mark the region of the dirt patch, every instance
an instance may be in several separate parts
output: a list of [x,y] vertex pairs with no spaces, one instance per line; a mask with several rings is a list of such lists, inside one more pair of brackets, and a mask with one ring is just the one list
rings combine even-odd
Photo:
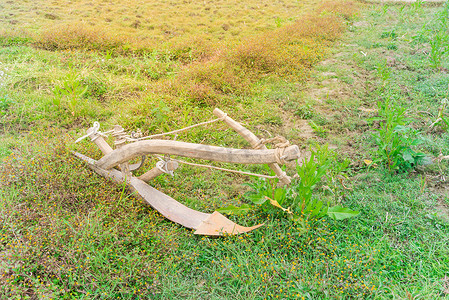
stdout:
[[306,139],[314,137],[315,135],[313,130],[309,124],[307,120],[301,120],[303,119],[296,121],[296,130],[297,128],[300,132],[298,135],[299,138]]
[[449,277],[447,276],[446,275],[443,279],[443,293],[447,295],[449,295]]
[[328,59],[320,62],[318,65],[325,66],[334,64],[338,62],[336,59],[330,58],[332,59]]
[[291,113],[283,112],[282,116],[283,122],[282,121],[283,126],[283,130],[282,131],[286,133],[293,129],[298,133],[295,135],[294,139],[301,139],[303,140],[312,138],[316,137],[316,136],[313,129],[312,128],[309,124],[308,120],[301,119],[297,117],[291,115]]
[[[357,45],[341,43],[339,49],[332,56],[318,64],[313,75],[309,80],[305,89],[301,89],[305,103],[313,107],[314,114],[312,118],[326,132],[324,136],[317,136],[307,120],[296,119],[294,123],[286,117],[283,118],[285,126],[297,129],[299,139],[308,139],[312,138],[322,144],[334,144],[339,146],[337,152],[352,160],[352,167],[356,169],[366,167],[363,160],[368,158],[360,150],[360,146],[356,139],[370,127],[363,117],[377,115],[377,110],[373,106],[372,101],[367,102],[366,97],[374,87],[371,72],[359,66],[349,58]],[[307,157],[306,148],[301,153],[303,157]],[[370,24],[361,22],[358,26],[367,26]]]
[[[449,223],[449,205],[446,203],[444,201],[441,197],[439,200],[438,198],[438,205],[436,206],[437,216]],[[447,190],[445,192],[447,198],[449,195],[449,191]]]
[[328,97],[329,95],[332,91],[333,90],[327,87],[322,87],[324,88],[313,88],[308,91],[308,94],[310,98],[316,102],[320,103],[324,103],[322,99]]
[[337,73],[333,72],[324,72],[320,75],[327,77],[332,77],[337,76]]
[[355,27],[366,27],[370,24],[368,22],[364,21],[360,21],[358,22],[354,22],[352,25]]
[[436,194],[440,196],[437,201],[437,205],[435,206],[434,211],[437,217],[445,222],[449,224],[449,199],[449,189],[448,182],[441,178],[441,176],[426,176],[427,184],[429,185],[429,189]]
[[331,79],[327,79],[323,81],[322,82],[323,85],[330,85],[338,83],[338,79],[336,78],[329,78]]

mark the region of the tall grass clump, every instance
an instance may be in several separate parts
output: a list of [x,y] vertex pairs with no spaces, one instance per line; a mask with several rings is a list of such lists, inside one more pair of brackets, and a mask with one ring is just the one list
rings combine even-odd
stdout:
[[170,59],[178,61],[185,64],[190,63],[196,61],[203,61],[212,58],[223,45],[218,45],[210,40],[212,39],[204,34],[200,34],[192,38],[181,38],[174,39],[165,44],[165,50],[169,55]]
[[127,41],[112,35],[98,28],[79,23],[75,23],[73,24],[65,24],[59,25],[45,29],[40,33],[36,39],[35,46],[43,49],[52,51],[59,50],[75,49],[124,52],[128,48]]
[[229,54],[228,58],[229,62],[239,66],[254,74],[274,74],[283,77],[290,75],[303,75],[306,68],[310,68],[313,64],[322,59],[326,52],[326,46],[329,46],[329,42],[334,41],[344,31],[344,25],[338,17],[332,16],[307,16],[302,18],[293,24],[255,38],[247,40],[238,46]]
[[318,10],[321,14],[335,14],[342,17],[347,20],[350,20],[354,15],[358,13],[359,9],[359,5],[355,2],[351,1],[343,1],[345,2],[337,1],[327,1],[323,3],[322,3]]
[[30,43],[32,39],[30,35],[27,31],[21,29],[11,28],[1,28],[0,31],[0,46],[4,46],[23,45]]

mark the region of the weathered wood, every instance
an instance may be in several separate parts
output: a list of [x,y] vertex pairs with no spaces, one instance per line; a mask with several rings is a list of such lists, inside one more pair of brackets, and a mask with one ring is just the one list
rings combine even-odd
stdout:
[[[104,155],[105,155],[113,151],[113,150],[110,146],[104,139],[101,135],[97,134],[94,134],[90,136],[91,141],[93,141],[99,148]],[[145,160],[145,156],[142,156],[141,160],[139,163],[131,164],[129,166],[129,170],[132,171],[139,169],[143,164]],[[94,129],[93,127],[92,127],[87,130],[87,134],[91,133]]]
[[[160,168],[156,166],[150,170],[138,177],[141,180],[147,182],[151,180],[164,173],[166,173]],[[168,161],[166,167],[166,171],[168,171],[168,172],[176,170],[179,166],[178,162],[174,161]]]
[[157,177],[163,174],[164,172],[160,169],[157,167],[155,167],[138,177],[141,180],[145,182],[148,182]]
[[[176,155],[184,157],[231,163],[248,164],[267,164],[277,162],[279,154],[277,149],[254,150],[225,148],[221,147],[206,145],[201,145],[177,141],[167,140],[149,140],[136,142],[126,145],[119,149],[117,149],[101,158],[97,163],[97,166],[104,169],[109,169],[134,158],[142,155],[153,154],[161,154]],[[299,148],[295,145],[283,149],[283,159],[287,161],[299,158]]]
[[72,154],[79,158],[87,163],[88,167],[94,171],[98,174],[106,178],[118,183],[123,183],[124,179],[122,173],[119,171],[115,169],[105,170],[98,167],[96,165],[97,160],[91,158],[80,153],[73,151],[72,150]]
[[144,165],[146,158],[146,156],[142,156],[140,160],[140,162],[132,164],[129,165],[129,169],[130,171],[134,171],[139,169]]
[[[102,136],[98,134],[94,134],[90,136],[91,140],[92,141],[97,145],[104,155],[108,154],[113,151],[113,150],[108,143],[104,140]],[[95,129],[92,127],[87,130],[87,134],[90,134]]]
[[200,212],[189,208],[176,201],[176,200],[150,186],[143,181],[135,177],[131,177],[130,182],[130,186],[132,190],[136,191],[139,196],[147,203],[168,219],[185,227],[195,229],[199,227],[203,221],[204,221],[208,218],[209,214]]
[[228,219],[219,212],[216,211],[209,215],[207,219],[202,222],[197,228],[194,234],[203,235],[216,235],[216,236],[224,234],[232,234],[230,235],[245,233],[258,228],[265,224],[261,224],[250,227],[245,227],[237,224]]
[[[224,112],[217,108],[215,108],[213,112],[214,115],[220,118],[224,118],[223,121],[245,139],[253,148],[259,145],[260,139],[249,130],[231,118],[227,116]],[[275,173],[275,174],[279,176],[282,185],[287,185],[291,183],[291,180],[289,176],[285,176],[284,172],[282,170],[277,163],[268,163],[268,165]],[[266,145],[261,145],[259,149],[267,149]],[[299,157],[299,151],[298,153],[298,159]]]
[[[251,231],[263,225],[263,224],[250,227],[244,227],[236,224],[217,212],[210,214],[199,212],[183,205],[167,195],[155,189],[136,177],[133,176],[127,180],[127,186],[148,204],[159,212],[168,219],[174,222],[191,229],[196,229],[195,234],[206,235],[213,235],[217,236],[225,234],[237,234]],[[97,161],[82,154],[73,151],[72,153],[79,158],[85,161],[92,170],[104,177],[119,183],[124,183],[125,178],[121,172],[114,169],[106,170],[97,166]]]
[[[148,204],[158,211],[168,219],[189,228],[195,229],[205,220],[208,218],[209,214],[196,211],[185,206],[170,197],[146,184],[145,182],[133,176],[128,179],[128,186]],[[95,160],[74,151],[74,153],[77,157],[87,162],[89,167],[98,174],[115,181],[115,182],[122,183],[124,182],[124,177],[122,173],[114,169],[106,170],[98,167]]]
[[[121,137],[120,138],[120,133],[124,131],[123,127],[119,125],[115,125],[114,128],[115,137],[116,141],[115,143],[116,145],[116,149],[119,149],[125,146],[126,141]],[[125,178],[129,179],[132,175],[129,168],[129,164],[128,161],[119,164],[119,167],[124,177]]]

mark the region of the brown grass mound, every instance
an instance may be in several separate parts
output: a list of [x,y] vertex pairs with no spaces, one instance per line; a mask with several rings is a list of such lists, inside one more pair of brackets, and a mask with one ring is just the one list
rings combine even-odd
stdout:
[[346,19],[346,20],[350,20],[354,15],[358,13],[359,9],[359,5],[357,2],[349,1],[327,1],[322,3],[322,5],[318,8],[318,12],[323,14],[324,13],[332,13],[342,17]]
[[305,16],[293,24],[255,38],[247,40],[230,52],[227,59],[232,63],[253,72],[264,74],[270,73],[282,76],[303,73],[304,69],[309,67],[322,58],[330,41],[334,41],[341,34],[344,29],[344,25],[338,17],[330,15],[325,16]]
[[211,40],[209,36],[202,34],[204,35],[199,35],[192,39],[180,38],[174,39],[166,44],[165,47],[167,52],[171,53],[171,58],[180,61],[184,63],[189,63],[193,61],[202,61],[210,58],[215,55],[219,46]]
[[52,51],[57,50],[75,49],[96,50],[109,51],[113,50],[122,52],[127,44],[127,40],[119,40],[117,36],[112,36],[98,28],[89,26],[82,23],[76,23],[74,24],[67,24],[51,27],[41,32],[35,43],[37,47]]
[[25,30],[21,29],[13,28],[8,28],[4,27],[6,28],[0,28],[0,46],[20,45],[29,43],[32,39],[30,33]]

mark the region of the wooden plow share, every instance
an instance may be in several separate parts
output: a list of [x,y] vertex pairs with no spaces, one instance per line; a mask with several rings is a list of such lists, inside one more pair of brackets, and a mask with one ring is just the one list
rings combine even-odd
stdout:
[[[121,126],[116,125],[113,130],[103,133],[99,131],[99,125],[96,121],[93,127],[89,128],[86,135],[78,139],[77,142],[87,137],[98,146],[104,155],[98,161],[77,152],[72,153],[87,163],[92,170],[106,178],[111,179],[119,183],[124,183],[147,203],[168,219],[181,225],[195,230],[194,234],[207,235],[238,234],[248,232],[259,227],[264,224],[249,227],[240,226],[216,211],[211,214],[204,213],[188,208],[167,195],[151,187],[147,182],[164,173],[173,175],[173,171],[178,167],[179,160],[169,158],[169,155],[173,155],[205,160],[241,164],[267,164],[275,172],[276,176],[269,176],[259,175],[263,177],[278,177],[283,185],[290,183],[290,177],[280,169],[279,164],[298,159],[300,154],[298,146],[289,144],[286,140],[276,145],[276,149],[267,149],[265,145],[266,140],[260,139],[247,129],[218,109],[212,111],[218,118],[214,120],[193,125],[186,128],[165,133],[144,137],[139,137],[133,134],[127,135]],[[173,134],[217,121],[223,121],[249,142],[254,149],[235,149],[170,140],[154,139],[164,135]],[[164,159],[159,160],[155,167],[138,177],[132,175],[132,172],[143,166],[146,155],[155,155],[160,158],[158,154],[164,155]],[[115,150],[102,138],[109,134],[115,138]],[[141,158],[140,163],[130,165],[129,161],[136,158]],[[257,175],[245,172],[234,171],[238,173],[249,175]],[[208,166],[212,168],[228,171],[233,171],[231,170]],[[205,165],[192,164],[198,166]]]

